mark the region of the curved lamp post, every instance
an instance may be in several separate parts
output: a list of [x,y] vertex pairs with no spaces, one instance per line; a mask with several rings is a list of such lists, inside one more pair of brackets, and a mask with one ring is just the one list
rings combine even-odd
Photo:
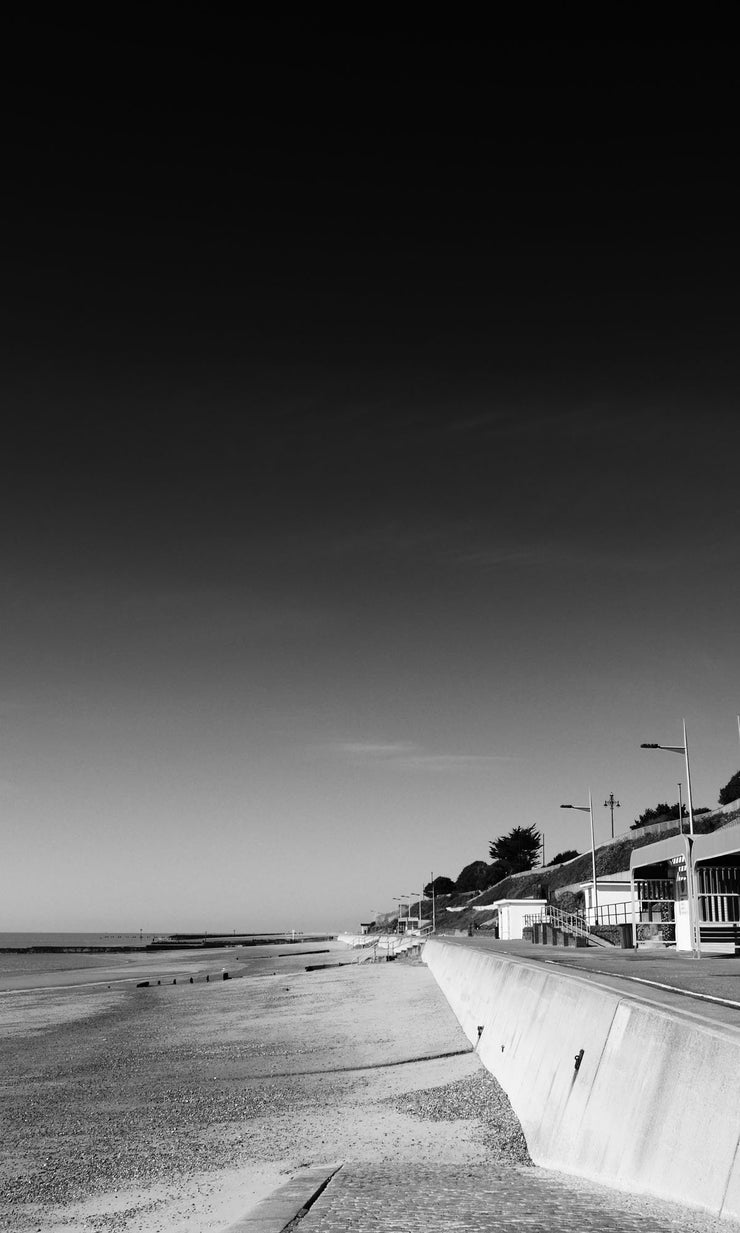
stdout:
[[[414,900],[418,897],[414,894],[410,894],[405,897],[408,901],[408,910],[407,921],[412,919],[411,910]],[[421,895],[418,898],[418,914],[419,928],[421,924]],[[408,930],[408,922],[407,924],[407,932]]]
[[[408,903],[409,897],[405,895],[403,898],[393,897],[395,902],[399,905],[399,916],[397,922],[396,932],[399,933],[403,931],[400,928],[401,921],[404,919],[408,919],[408,915],[410,914],[410,906]],[[408,905],[407,918],[403,917],[401,909],[404,904]]]
[[660,749],[685,755],[685,761],[687,781],[687,789],[689,816],[689,832],[692,837],[694,833],[692,797],[689,758],[689,750],[685,718],[683,724],[684,745],[680,746],[665,746],[655,743],[641,743],[641,748],[646,749]]
[[566,809],[573,809],[589,813],[590,819],[590,828],[592,859],[593,887],[594,887],[594,909],[595,923],[597,926],[599,922],[598,911],[598,899],[596,870],[594,829],[593,808],[590,788],[588,793],[589,803],[587,806],[579,806],[571,804],[564,804],[559,807]]
[[[693,865],[693,840],[694,836],[693,811],[689,757],[689,749],[685,719],[682,720],[683,728],[684,744],[680,746],[666,746],[656,743],[641,743],[641,749],[659,749],[684,755],[686,772],[689,819],[689,856],[687,868],[687,893],[689,912],[689,926],[692,945],[692,956],[701,959],[701,946],[698,897],[696,891],[696,880]],[[680,831],[683,835],[682,817],[680,817]]]

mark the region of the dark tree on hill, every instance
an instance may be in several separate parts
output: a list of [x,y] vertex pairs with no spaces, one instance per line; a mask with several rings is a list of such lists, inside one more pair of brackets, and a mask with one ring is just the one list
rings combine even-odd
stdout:
[[738,771],[719,792],[719,801],[720,805],[725,805],[740,798],[740,771]]
[[541,836],[533,824],[528,827],[515,827],[510,833],[491,842],[489,852],[492,859],[503,867],[507,875],[532,869],[539,862],[541,847]]
[[[643,812],[635,821],[629,829],[636,829],[654,822],[669,820],[678,820],[679,816],[679,804],[671,805],[664,802],[657,805],[653,808],[647,808]],[[684,818],[688,816],[687,806],[683,805],[682,814]]]
[[548,862],[548,866],[552,866],[560,864],[575,858],[581,854],[576,850],[567,850],[559,853]]
[[455,892],[460,893],[485,890],[499,879],[489,865],[483,861],[473,861],[462,870],[455,883]]
[[456,888],[453,880],[445,876],[438,876],[424,887],[424,895],[430,898],[434,895],[444,895],[454,893]]

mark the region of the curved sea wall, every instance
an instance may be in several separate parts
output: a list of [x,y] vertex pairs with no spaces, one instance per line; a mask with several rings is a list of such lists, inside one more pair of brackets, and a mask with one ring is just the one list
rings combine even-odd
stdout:
[[534,1163],[573,1173],[622,1189],[651,1194],[740,1221],[740,1101],[740,1031],[704,1023],[690,1015],[674,1014],[571,975],[477,949],[429,939],[422,955],[470,1041],[474,1043],[483,1027],[477,1050],[483,1063],[503,1086],[521,1123]]

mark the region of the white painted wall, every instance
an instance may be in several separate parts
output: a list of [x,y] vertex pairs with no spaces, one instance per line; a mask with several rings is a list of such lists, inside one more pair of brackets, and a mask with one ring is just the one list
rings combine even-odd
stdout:
[[[597,889],[598,905],[600,910],[609,905],[631,905],[631,887],[629,876],[619,880],[611,878],[597,880]],[[580,888],[584,895],[586,920],[590,924],[595,924],[594,895],[593,881],[580,883]],[[631,921],[631,907],[627,911],[626,921]]]
[[522,940],[525,917],[538,914],[543,910],[547,901],[543,899],[512,899],[496,901],[492,906],[498,909],[499,932],[499,938],[505,940]]

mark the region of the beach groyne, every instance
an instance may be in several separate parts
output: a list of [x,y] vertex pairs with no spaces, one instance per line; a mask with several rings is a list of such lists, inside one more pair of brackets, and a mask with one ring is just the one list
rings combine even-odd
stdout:
[[740,1107],[736,1098],[740,1068],[740,1032],[701,1021],[698,1016],[669,1011],[565,973],[479,949],[454,946],[437,938],[425,942],[423,957],[471,1043],[476,1043],[481,1061],[503,1086],[521,1123],[532,1159],[538,1165],[569,1172],[624,1190],[644,1193],[704,1209],[740,1221]]

